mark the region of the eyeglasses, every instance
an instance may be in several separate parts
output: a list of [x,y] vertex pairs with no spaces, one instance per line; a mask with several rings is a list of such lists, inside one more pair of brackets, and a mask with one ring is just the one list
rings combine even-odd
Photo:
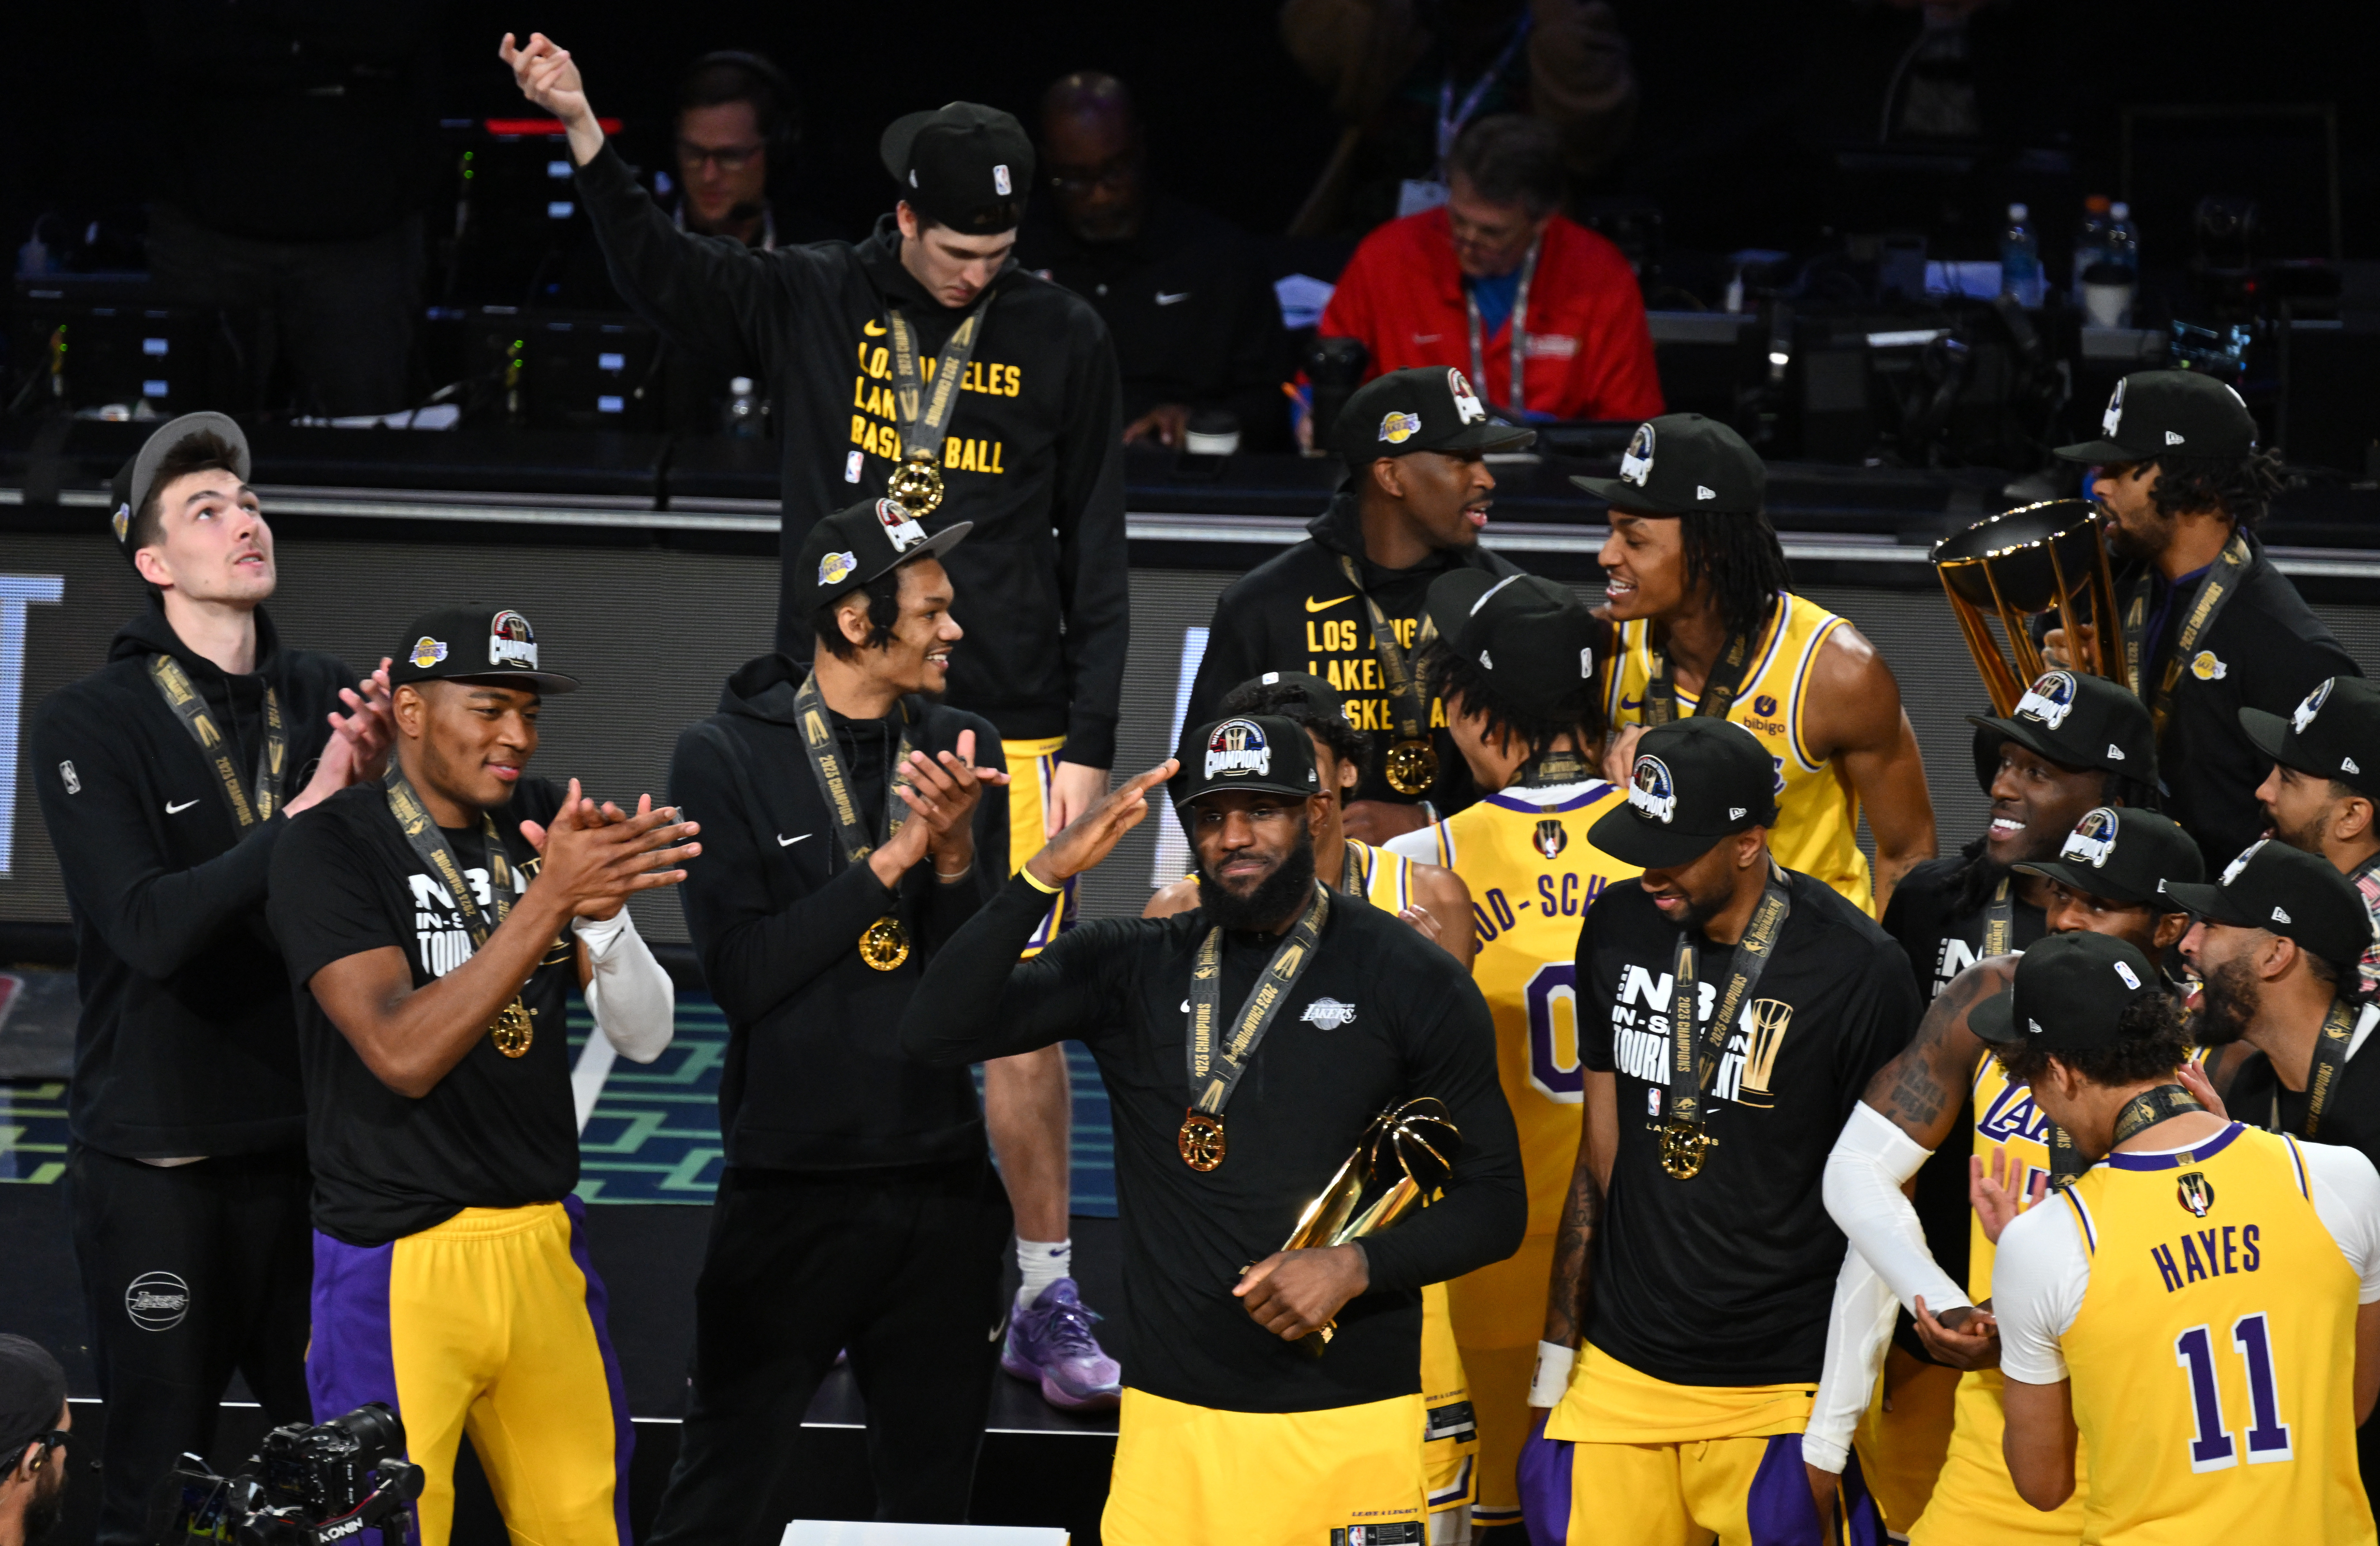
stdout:
[[681,139],[676,145],[681,163],[698,167],[705,163],[714,163],[722,172],[740,172],[765,151],[765,144],[739,146],[704,146]]

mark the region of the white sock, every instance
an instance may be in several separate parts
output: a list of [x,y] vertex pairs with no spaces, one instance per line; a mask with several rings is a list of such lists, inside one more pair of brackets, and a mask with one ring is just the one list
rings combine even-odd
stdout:
[[1071,1238],[1055,1242],[1033,1241],[1019,1236],[1015,1243],[1016,1256],[1022,1280],[1015,1303],[1019,1309],[1030,1309],[1044,1289],[1061,1279],[1071,1276]]

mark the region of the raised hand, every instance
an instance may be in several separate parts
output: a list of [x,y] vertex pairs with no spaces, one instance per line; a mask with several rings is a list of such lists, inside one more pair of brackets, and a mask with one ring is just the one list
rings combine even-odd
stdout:
[[1628,725],[1615,731],[1607,746],[1603,760],[1603,773],[1606,781],[1623,790],[1627,787],[1632,776],[1636,746],[1642,737],[1644,727],[1640,725]]
[[1035,877],[1046,885],[1056,886],[1102,861],[1125,834],[1148,815],[1148,791],[1170,778],[1179,767],[1177,760],[1169,760],[1132,779],[1075,820],[1026,862]]
[[[614,803],[606,801],[597,810],[590,801],[580,800],[581,817],[586,818],[589,810],[594,811],[589,822],[618,823],[650,816],[652,811],[652,800],[650,793],[640,796],[634,818]],[[627,895],[624,892],[607,900],[600,900],[591,907],[574,915],[592,920],[606,919],[615,915],[625,903]],[[546,850],[549,828],[531,821],[522,821],[519,830],[541,858]]]
[[1994,1152],[1988,1175],[1982,1156],[1970,1157],[1970,1198],[1987,1240],[1996,1246],[2002,1232],[2021,1211],[2042,1200],[2047,1189],[2047,1176],[2036,1177],[2027,1196],[2019,1164],[2004,1148]]
[[914,819],[904,826],[921,825],[926,829],[926,850],[934,856],[938,873],[957,873],[974,861],[972,819],[985,785],[1008,784],[1005,770],[975,767],[976,736],[972,730],[961,731],[955,753],[944,750],[935,760],[914,750],[905,765],[909,782],[894,785],[896,794],[911,810]]
[[517,87],[531,103],[552,114],[565,126],[576,164],[585,165],[603,143],[603,134],[586,94],[581,76],[570,54],[541,33],[531,33],[526,47],[516,47],[515,35],[507,32],[500,44],[499,58],[513,69]]
[[544,859],[525,903],[534,897],[549,901],[561,910],[557,924],[572,917],[606,918],[615,914],[630,894],[683,883],[686,871],[674,867],[700,854],[700,844],[687,841],[699,832],[698,823],[679,821],[675,809],[653,809],[649,796],[640,800],[638,813],[613,821],[583,796],[578,780],[572,780],[565,801],[540,837],[523,829]]

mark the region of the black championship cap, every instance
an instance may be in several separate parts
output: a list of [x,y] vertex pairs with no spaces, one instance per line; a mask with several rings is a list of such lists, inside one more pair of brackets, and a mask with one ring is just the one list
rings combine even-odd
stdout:
[[528,619],[518,610],[468,603],[434,610],[410,622],[394,655],[389,679],[392,687],[435,679],[485,681],[527,688],[543,694],[563,694],[577,689],[577,678],[540,669],[538,645]]
[[2204,859],[2194,841],[2171,819],[2147,810],[2121,807],[2099,807],[2086,812],[2068,834],[2055,861],[2013,865],[2017,871],[2045,876],[2076,893],[2130,906],[2146,905],[2159,911],[2183,911],[2179,902],[2162,894],[2165,882],[2197,883],[2204,878]]
[[2380,798],[2380,687],[2361,676],[2339,676],[2320,682],[2289,717],[2243,706],[2237,713],[2248,739],[2277,762],[2303,773],[2342,781],[2370,797]]
[[36,1435],[55,1429],[67,1399],[67,1382],[61,1367],[55,1357],[36,1343],[18,1334],[0,1333],[0,1445],[6,1446],[6,1460],[11,1469],[21,1455],[23,1446]]
[[1475,662],[1511,701],[1537,713],[1583,717],[1595,688],[1598,647],[1608,631],[1568,587],[1531,575],[1499,576],[1465,566],[1443,574],[1429,585],[1425,607],[1438,635],[1453,653]]
[[1033,146],[1018,120],[1010,114],[978,103],[955,101],[937,110],[911,113],[892,122],[880,141],[882,163],[902,188],[901,197],[927,219],[967,235],[987,236],[1012,229],[1035,177]]
[[2119,938],[2087,931],[2055,934],[2026,949],[2017,966],[2011,990],[1981,1002],[1969,1011],[1968,1026],[1982,1041],[1997,1046],[2031,1045],[2050,1053],[2096,1050],[2116,1045],[2122,1040],[2119,1025],[2121,1013],[2143,994],[2163,992],[2157,971],[2137,947]]
[[2357,888],[2326,860],[2266,837],[2250,846],[2226,869],[2216,885],[2168,883],[2166,892],[2182,908],[2207,920],[2237,927],[2263,929],[2285,937],[2349,975],[2349,980],[2374,937],[2372,918]]
[[1349,396],[1338,418],[1333,433],[1334,447],[1351,467],[1361,467],[1378,459],[1417,452],[1485,453],[1521,450],[1535,443],[1536,431],[1495,421],[1462,371],[1452,367],[1413,367],[1387,372],[1364,384]]
[[2166,454],[2228,460],[2243,459],[2258,448],[2257,426],[2244,403],[2231,387],[2208,376],[2180,369],[2134,372],[2119,381],[2103,416],[2101,439],[2056,448],[2057,457],[2090,465],[2144,461]]
[[1570,480],[1575,486],[1626,511],[1679,516],[1693,511],[1750,516],[1761,512],[1765,493],[1765,467],[1758,456],[1731,427],[1699,414],[1680,412],[1640,423],[1623,454],[1617,480],[1573,475]]
[[1178,753],[1182,767],[1176,785],[1176,808],[1184,807],[1204,795],[1232,791],[1268,792],[1303,799],[1321,792],[1310,737],[1305,727],[1285,717],[1271,715],[1233,715],[1196,727],[1185,736]]
[[133,551],[130,536],[133,518],[154,489],[157,470],[168,454],[194,434],[211,434],[224,442],[233,452],[232,469],[243,484],[250,480],[252,466],[250,449],[243,432],[233,420],[218,412],[203,411],[175,418],[152,432],[135,456],[117,470],[111,486],[111,530],[119,548],[129,558]]
[[907,508],[888,497],[864,500],[817,521],[808,533],[793,574],[807,578],[811,588],[804,612],[805,615],[870,582],[906,561],[927,555],[940,556],[963,540],[971,530],[972,522],[957,522],[929,535]]
[[1604,814],[1589,831],[1592,844],[1624,862],[1650,869],[1672,868],[1698,858],[1730,834],[1775,822],[1776,765],[1759,740],[1741,725],[1715,717],[1696,717],[1653,726],[1639,739],[1625,803]]
[[[2144,703],[2130,690],[2104,677],[2060,669],[2046,672],[2032,683],[2009,717],[1968,715],[1969,722],[2003,740],[2012,740],[2070,772],[2095,769],[2118,773],[2154,788],[2157,779],[2154,723]],[[1985,773],[1978,738],[1978,773]],[[1984,787],[1988,790],[1991,778],[1983,775]]]

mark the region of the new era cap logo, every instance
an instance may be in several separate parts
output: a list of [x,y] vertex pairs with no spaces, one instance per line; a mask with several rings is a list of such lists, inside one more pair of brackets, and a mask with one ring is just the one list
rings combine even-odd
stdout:
[[1698,501],[1706,501],[1717,498],[1716,492],[1706,486],[1696,484],[1695,495]]
[[2290,917],[2280,906],[2275,906],[2271,910],[2271,919],[2275,921],[2287,925],[2292,921]]
[[2341,756],[2341,770],[2346,773],[2360,773],[2360,767],[2351,756]]
[[2168,445],[2177,445],[2184,444],[2185,438],[2181,434],[2168,429],[2164,433],[2164,443]]
[[1742,820],[1747,813],[1746,808],[1735,807],[1729,807],[1729,812],[1730,820]]
[[2124,753],[2114,743],[2109,743],[2107,749],[2107,756],[2110,761],[2120,761],[2127,760]]

